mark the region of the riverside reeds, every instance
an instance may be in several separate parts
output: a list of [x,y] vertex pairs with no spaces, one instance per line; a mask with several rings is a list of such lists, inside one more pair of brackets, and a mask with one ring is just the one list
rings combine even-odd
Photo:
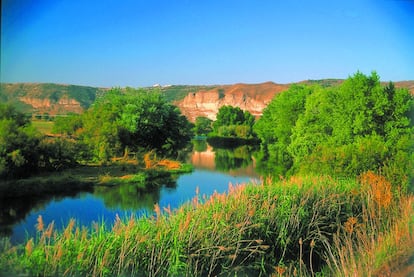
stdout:
[[[412,230],[413,220],[413,198],[408,196],[384,193],[379,203],[377,181],[386,182],[374,174],[358,180],[341,180],[328,177],[297,177],[276,182],[267,179],[260,185],[230,185],[228,194],[214,194],[209,197],[196,193],[194,200],[173,211],[156,206],[152,217],[142,218],[115,219],[112,229],[107,229],[104,224],[95,223],[91,228],[79,228],[72,219],[64,231],[55,231],[39,217],[37,238],[29,239],[25,245],[13,246],[3,242],[0,258],[0,267],[4,273],[38,275],[82,275],[103,276],[124,275],[147,276],[192,276],[245,275],[303,276],[319,274],[329,276],[359,276],[370,275],[414,241]],[[383,257],[384,251],[391,251],[391,257]],[[44,225],[41,229],[39,220]],[[378,208],[382,209],[379,215]]]

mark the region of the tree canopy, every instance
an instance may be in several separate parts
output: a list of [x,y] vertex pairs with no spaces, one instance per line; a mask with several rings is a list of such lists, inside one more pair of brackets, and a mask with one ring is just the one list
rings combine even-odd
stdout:
[[339,87],[329,87],[323,88],[317,85],[309,86],[292,86],[286,91],[276,96],[264,111],[262,116],[255,126],[255,130],[262,142],[262,148],[268,161],[273,162],[279,170],[279,174],[305,173],[314,172],[320,174],[331,174],[355,176],[367,170],[380,171],[392,179],[406,183],[413,166],[413,123],[412,114],[414,110],[413,98],[406,89],[396,89],[392,82],[383,87],[378,76],[374,71],[369,77],[358,72],[346,80]]
[[213,124],[213,135],[217,136],[226,137],[236,137],[246,139],[250,139],[254,137],[253,126],[255,122],[255,118],[253,116],[250,112],[241,110],[239,107],[227,106],[222,106],[217,113],[217,117]]
[[40,134],[31,126],[30,122],[23,113],[18,112],[14,107],[0,103],[0,177],[8,177],[25,176],[29,172],[35,171],[37,169],[39,158],[38,148],[40,140]]
[[186,146],[192,135],[192,126],[176,107],[167,102],[158,91],[128,88],[124,90],[115,87],[96,101],[93,106],[77,119],[71,118],[56,122],[55,130],[62,130],[68,134],[76,134],[78,141],[86,146],[85,158],[100,161],[106,161],[112,157],[122,155],[129,151],[147,151],[154,150],[158,153],[168,156],[177,155],[178,151]]
[[194,132],[197,135],[208,135],[213,130],[212,127],[213,121],[210,119],[206,117],[200,117],[197,117],[195,121]]

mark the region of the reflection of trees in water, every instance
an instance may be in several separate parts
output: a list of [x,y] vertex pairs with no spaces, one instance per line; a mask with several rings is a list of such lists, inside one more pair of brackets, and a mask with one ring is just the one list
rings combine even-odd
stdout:
[[117,186],[113,187],[103,187],[97,188],[94,194],[99,197],[103,199],[106,207],[112,209],[122,208],[123,209],[152,209],[154,204],[160,199],[159,190],[155,189],[150,192],[144,192],[133,185],[127,184]]
[[207,141],[205,140],[194,140],[192,141],[193,143],[193,150],[197,152],[203,152],[207,150],[208,146]]
[[106,207],[110,209],[115,209],[119,208],[124,209],[132,209],[137,210],[142,209],[153,210],[155,203],[159,202],[160,198],[160,191],[163,185],[164,186],[175,188],[177,184],[176,183],[176,179],[172,177],[167,177],[163,178],[158,178],[152,182],[155,183],[152,190],[148,191],[144,190],[136,185],[130,184],[122,184],[117,186],[111,187],[96,187],[94,194],[99,197],[103,199]]
[[274,156],[269,156],[268,154],[261,150],[261,151],[257,152],[255,158],[256,156],[256,172],[260,174],[262,176],[273,176],[277,177],[282,176],[289,176],[290,174],[289,170],[291,167],[291,163],[288,162],[282,163],[279,160],[281,159],[285,161],[286,160],[287,162],[288,158],[284,159],[280,158],[278,161]]
[[226,171],[234,169],[242,168],[246,167],[252,163],[252,157],[251,159],[252,151],[249,146],[245,145],[233,149],[219,148],[214,148],[215,156],[215,164],[217,170]]
[[8,198],[0,198],[0,236],[11,236],[13,226],[26,218],[29,213],[44,209],[51,201],[58,201],[64,198],[69,197],[74,197],[78,195],[78,192],[65,192],[67,193],[55,194],[45,194],[41,196],[27,196]]

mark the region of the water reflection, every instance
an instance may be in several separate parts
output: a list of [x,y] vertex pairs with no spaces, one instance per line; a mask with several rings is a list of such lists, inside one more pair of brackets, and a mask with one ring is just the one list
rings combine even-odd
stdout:
[[241,168],[245,168],[253,162],[251,153],[248,146],[241,146],[234,149],[215,149],[215,159],[216,169],[223,171],[227,171],[236,169]]
[[110,187],[97,187],[94,192],[94,195],[102,199],[106,207],[110,209],[118,209],[137,210],[141,209],[152,210],[154,206],[154,203],[158,203],[160,200],[160,188],[165,187],[175,189],[177,185],[177,176],[169,176],[167,177],[159,178],[153,181],[153,182],[157,183],[154,189],[148,191],[144,191],[139,187],[132,184],[124,184],[116,186]]
[[254,156],[257,151],[254,146],[245,145],[233,148],[226,148],[214,147],[210,145],[204,140],[197,141],[194,141],[194,150],[190,157],[189,161],[197,168],[215,171],[225,172],[235,176],[239,176],[241,175],[259,177],[256,173],[255,167],[256,167]]
[[56,194],[52,195],[34,196],[28,196],[12,198],[0,198],[0,236],[11,236],[13,233],[13,226],[21,222],[32,212],[43,210],[52,201],[59,201],[66,198],[73,198],[78,197],[79,193],[77,192],[66,192],[68,193]]
[[45,195],[41,197],[28,196],[24,197],[0,199],[0,236],[10,236],[13,243],[23,242],[27,235],[32,236],[36,235],[35,226],[37,217],[41,214],[46,224],[55,221],[56,228],[63,228],[70,218],[76,218],[79,225],[90,226],[92,221],[100,221],[104,219],[107,224],[112,224],[117,213],[121,218],[133,214],[138,216],[152,213],[155,202],[164,207],[169,206],[173,209],[190,200],[194,197],[196,189],[207,196],[215,192],[223,192],[227,190],[229,183],[244,183],[259,178],[254,169],[256,163],[252,157],[252,149],[246,146],[238,147],[234,149],[227,149],[213,148],[204,141],[197,141],[194,146],[193,152],[188,156],[188,162],[192,163],[195,169],[193,173],[157,179],[156,189],[144,192],[138,187],[130,184],[110,187],[96,187],[91,191],[86,192],[56,195]]
[[208,145],[206,140],[202,139],[197,139],[199,140],[193,140],[193,153],[191,154],[194,154],[194,152],[204,152],[208,150]]

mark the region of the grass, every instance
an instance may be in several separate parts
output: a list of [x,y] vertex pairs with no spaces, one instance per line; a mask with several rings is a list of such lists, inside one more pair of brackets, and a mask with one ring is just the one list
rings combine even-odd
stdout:
[[93,223],[90,227],[80,227],[73,219],[64,230],[54,230],[53,222],[46,224],[39,215],[37,227],[37,236],[28,240],[26,244],[13,246],[4,241],[1,246],[0,267],[4,274],[55,275],[96,275],[105,276],[122,275],[153,276],[225,276],[229,275],[280,276],[312,276],[316,274],[324,276],[371,276],[384,264],[413,244],[413,197],[399,194],[396,190],[388,190],[390,184],[382,177],[368,172],[358,180],[346,179],[333,179],[329,177],[293,177],[288,180],[266,180],[260,185],[229,186],[229,194],[215,194],[210,197],[196,194],[192,201],[173,211],[154,205],[154,216],[146,218],[116,218],[112,228],[108,230],[104,224]]
[[51,134],[54,122],[53,121],[37,120],[31,120],[32,124],[37,130],[43,134]]

